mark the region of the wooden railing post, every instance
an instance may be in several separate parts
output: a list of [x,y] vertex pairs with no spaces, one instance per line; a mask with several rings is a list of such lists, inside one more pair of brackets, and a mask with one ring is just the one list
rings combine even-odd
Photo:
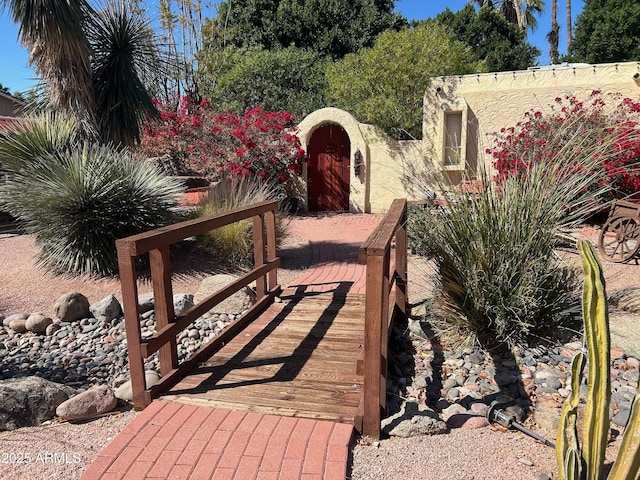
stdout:
[[[266,227],[267,249],[267,262],[274,261],[277,257],[276,220],[274,211],[266,212]],[[267,276],[267,287],[268,291],[272,291],[277,286],[277,269],[272,269]]]
[[[362,434],[377,440],[380,436],[380,424],[382,415],[386,410],[386,380],[387,376],[389,332],[393,321],[405,321],[408,313],[407,300],[407,244],[406,221],[406,200],[395,200],[385,217],[359,250],[359,263],[366,263],[366,283],[363,400],[362,407]],[[393,276],[390,276],[391,244],[394,236],[396,240],[395,264]],[[392,282],[394,286],[393,308],[390,313],[390,297]]]
[[407,321],[408,315],[408,295],[407,288],[408,278],[407,253],[408,249],[407,230],[407,208],[405,203],[404,208],[400,220],[400,225],[396,232],[396,279],[395,302],[401,316],[398,321],[403,323]]
[[[257,268],[261,266],[265,263],[265,234],[264,215],[257,215],[253,217],[253,232],[254,254],[254,267]],[[256,299],[258,301],[266,295],[267,291],[266,279],[265,276],[260,276],[256,281]]]
[[151,401],[150,396],[146,390],[144,366],[141,350],[141,332],[139,319],[138,304],[137,278],[135,264],[135,256],[130,245],[119,239],[116,243],[118,252],[119,272],[123,302],[128,355],[134,408],[142,411]]
[[387,386],[383,384],[383,378],[381,368],[382,363],[380,346],[382,342],[382,313],[384,309],[384,298],[388,296],[387,289],[383,281],[384,258],[380,256],[367,255],[366,272],[365,328],[364,351],[364,362],[365,366],[363,383],[364,395],[364,405],[363,434],[377,439],[379,435],[382,407],[380,399]]
[[[175,315],[173,301],[173,294],[171,282],[171,274],[169,252],[169,246],[165,245],[157,249],[154,249],[149,252],[154,298],[154,310],[156,322],[156,328],[158,332],[174,321]],[[176,338],[174,337],[167,344],[160,348],[158,353],[159,357],[160,373],[162,377],[178,367],[177,345]]]

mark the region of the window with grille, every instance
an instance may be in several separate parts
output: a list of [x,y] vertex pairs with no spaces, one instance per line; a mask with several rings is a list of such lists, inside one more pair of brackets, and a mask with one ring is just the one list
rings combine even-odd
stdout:
[[462,145],[462,132],[463,116],[462,112],[445,112],[444,130],[444,167],[464,164],[465,159],[462,156],[463,150]]

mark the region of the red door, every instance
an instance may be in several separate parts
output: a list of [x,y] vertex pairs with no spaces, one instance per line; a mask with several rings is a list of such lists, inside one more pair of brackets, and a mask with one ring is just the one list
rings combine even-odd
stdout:
[[349,196],[350,186],[349,182],[350,154],[350,140],[345,130],[337,125],[326,125],[317,129],[312,135],[308,149],[309,155],[308,181],[309,201],[309,208],[313,211],[334,211],[349,210]]

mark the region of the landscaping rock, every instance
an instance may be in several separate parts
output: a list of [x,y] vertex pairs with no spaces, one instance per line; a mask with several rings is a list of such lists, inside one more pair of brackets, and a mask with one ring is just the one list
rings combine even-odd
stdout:
[[2,325],[6,327],[9,327],[11,322],[14,320],[25,320],[29,317],[29,313],[15,313],[17,314],[12,314],[5,317],[2,321]]
[[[115,396],[119,399],[124,401],[131,402],[133,401],[133,395],[131,383],[131,380],[128,380],[118,387],[115,392]],[[154,371],[148,370],[145,371],[146,387],[147,389],[158,383],[160,377],[158,373]]]
[[182,293],[183,294],[174,294],[173,299],[174,312],[176,316],[180,316],[184,314],[190,308],[194,306],[194,295]]
[[26,324],[26,319],[14,319],[16,320],[12,320],[9,324],[9,327],[17,333],[24,333],[27,331]]
[[83,294],[76,292],[72,292],[63,295],[57,300],[54,306],[55,315],[63,322],[71,322],[85,318],[90,316],[89,306],[90,306],[88,299]]
[[46,333],[47,327],[53,323],[53,321],[51,318],[39,313],[31,314],[25,322],[25,326],[26,330],[36,333]]
[[112,294],[97,302],[90,305],[89,310],[93,317],[100,321],[110,322],[115,318],[121,317],[123,313],[121,305],[115,296]]
[[381,423],[382,430],[389,435],[406,438],[421,435],[430,435],[446,433],[448,429],[446,424],[437,413],[429,409],[419,410],[417,402],[408,401],[403,404],[399,412],[394,415],[384,419]]
[[[252,303],[252,294],[245,289],[238,292],[217,305],[211,310],[217,313],[227,313],[238,314],[250,307]],[[202,282],[193,299],[196,304],[200,302],[205,298],[214,293],[220,290],[238,278],[237,276],[223,274],[219,274],[205,278]]]
[[148,292],[139,295],[138,297],[139,313],[142,314],[154,310],[154,297],[152,292]]
[[70,398],[59,405],[56,410],[56,415],[67,420],[81,420],[88,419],[113,410],[117,405],[117,399],[112,390],[106,385],[100,385]]
[[57,407],[77,392],[72,388],[37,377],[31,376],[25,378],[1,380],[0,385],[0,425],[0,430],[13,430],[19,428],[38,425],[54,417]]

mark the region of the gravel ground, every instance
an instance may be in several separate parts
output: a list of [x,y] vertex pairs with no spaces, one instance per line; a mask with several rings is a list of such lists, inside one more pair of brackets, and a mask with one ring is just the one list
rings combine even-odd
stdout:
[[[359,443],[354,449],[350,476],[351,480],[410,479],[485,479],[534,480],[557,477],[553,450],[518,432],[489,427],[481,429],[455,429],[446,434],[405,439],[390,439],[370,444]],[[51,422],[47,425],[0,433],[0,480],[39,479],[76,479],[98,454],[136,415],[134,411],[126,410],[91,421],[79,424]],[[115,280],[106,281],[72,280],[48,276],[32,268],[32,259],[37,250],[29,236],[3,233],[0,237],[0,275],[0,315],[21,311],[40,311],[46,314],[53,314],[53,304],[60,295],[70,291],[81,291],[93,302],[111,293],[119,294],[119,282]],[[283,246],[282,254],[288,261],[279,273],[280,282],[285,285],[300,275],[309,256],[303,241]],[[609,265],[605,266],[609,293],[624,287],[638,284],[639,267],[635,265]],[[199,284],[204,273],[196,273],[187,264],[173,287],[176,292],[192,292]],[[618,449],[619,440],[618,436],[610,445],[610,456]],[[568,252],[567,261],[578,262],[578,256]],[[537,432],[553,440],[556,432]]]

